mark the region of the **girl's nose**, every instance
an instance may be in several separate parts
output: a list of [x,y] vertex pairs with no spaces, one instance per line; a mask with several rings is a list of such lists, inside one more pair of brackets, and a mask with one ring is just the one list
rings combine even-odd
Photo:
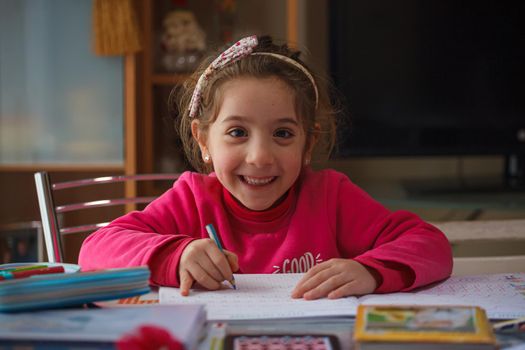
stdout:
[[274,164],[274,156],[272,148],[270,144],[261,141],[257,141],[252,143],[249,147],[246,157],[246,162],[257,167],[263,167]]

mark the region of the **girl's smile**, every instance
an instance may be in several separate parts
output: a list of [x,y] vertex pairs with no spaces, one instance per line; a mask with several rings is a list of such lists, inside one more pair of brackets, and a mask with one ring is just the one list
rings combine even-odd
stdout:
[[277,177],[258,177],[260,178],[254,177],[244,176],[240,176],[241,180],[245,182],[246,184],[254,186],[263,186],[268,184],[272,182]]

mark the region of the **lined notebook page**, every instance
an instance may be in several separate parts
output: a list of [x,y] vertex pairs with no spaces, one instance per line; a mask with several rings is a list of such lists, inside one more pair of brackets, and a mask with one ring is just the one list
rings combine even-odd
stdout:
[[324,299],[312,301],[306,301],[302,299],[292,299],[289,295],[303,274],[271,274],[235,275],[237,290],[226,287],[219,291],[200,291],[192,290],[189,297],[181,297],[179,289],[163,287],[159,291],[161,303],[170,304],[202,303],[206,305],[209,320],[229,320],[287,318],[326,316],[355,316],[358,303],[369,304],[416,305],[475,305],[485,309],[489,318],[512,318],[525,317],[525,273],[504,274],[465,276],[453,276],[444,282],[409,293],[373,294],[358,298],[352,297],[335,300]]
[[360,304],[384,304],[407,305],[413,304],[422,305],[474,305],[484,308],[489,318],[497,319],[525,317],[525,273],[509,273],[507,274],[497,274],[462,276],[453,276],[443,282],[433,286],[421,289],[413,293],[396,293],[380,295],[376,294],[360,297]]
[[298,318],[320,316],[350,316],[355,315],[358,300],[354,297],[335,300],[324,299],[313,301],[307,301],[303,299],[291,299],[291,292],[303,274],[240,274],[235,276],[237,291],[225,285],[223,289],[216,291],[191,290],[189,297],[182,297],[178,288],[161,287],[159,291],[160,302],[164,304],[175,304],[200,303],[205,304],[208,315],[208,320],[232,320],[253,319]]

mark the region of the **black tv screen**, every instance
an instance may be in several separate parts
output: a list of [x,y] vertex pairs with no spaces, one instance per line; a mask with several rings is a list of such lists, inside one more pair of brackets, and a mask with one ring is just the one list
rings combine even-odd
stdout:
[[525,1],[398,0],[330,0],[330,70],[336,87],[344,97],[347,110],[342,117],[347,119],[346,127],[340,130],[338,151],[336,156],[411,155],[525,154]]

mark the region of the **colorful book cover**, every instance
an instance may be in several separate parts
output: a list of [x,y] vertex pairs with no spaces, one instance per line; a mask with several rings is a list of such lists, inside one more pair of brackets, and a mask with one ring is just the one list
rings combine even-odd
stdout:
[[483,309],[473,306],[449,306],[445,305],[435,306],[404,306],[382,305],[360,305],[357,312],[354,336],[355,341],[359,343],[365,342],[422,343],[462,343],[485,344],[495,344],[495,338],[489,322]]
[[0,281],[0,312],[16,312],[30,310],[47,309],[80,305],[85,303],[130,297],[150,292],[149,282],[150,272],[148,266],[138,266],[140,267],[120,268],[84,272],[38,275],[24,278]]

